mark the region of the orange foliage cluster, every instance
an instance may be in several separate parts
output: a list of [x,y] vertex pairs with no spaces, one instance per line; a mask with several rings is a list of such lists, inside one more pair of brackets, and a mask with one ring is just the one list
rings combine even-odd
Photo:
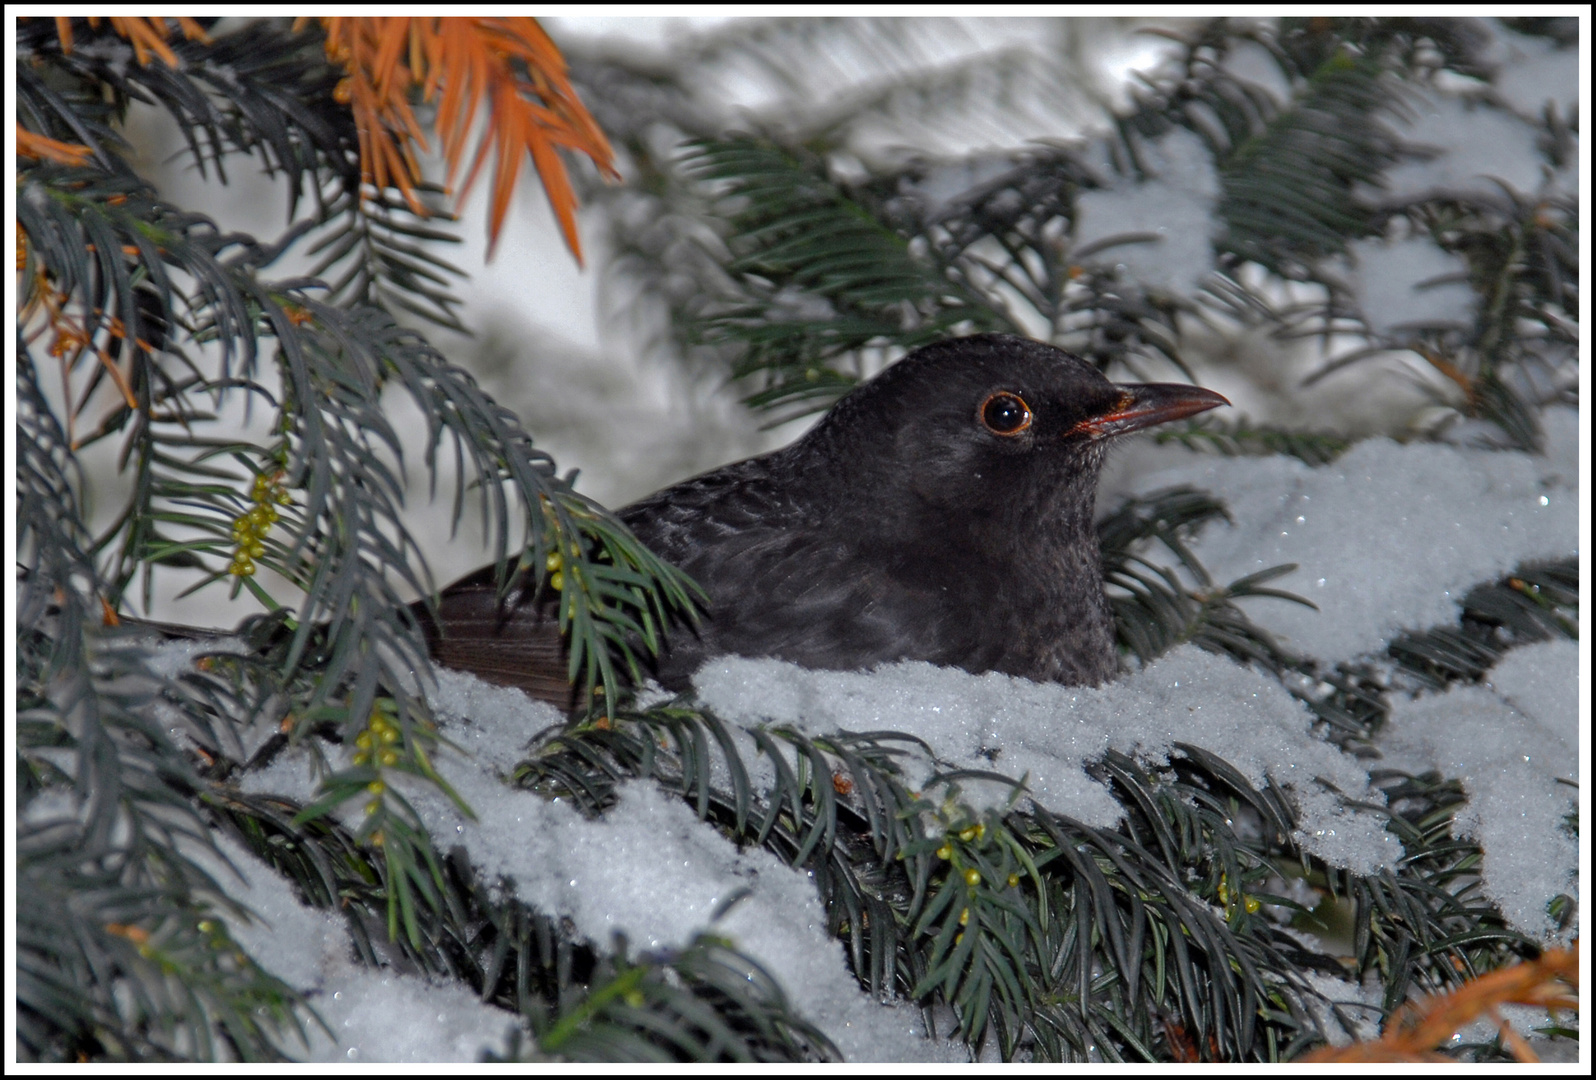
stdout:
[[1496,1008],[1503,1004],[1518,1004],[1571,1012],[1578,1010],[1578,942],[1571,949],[1546,951],[1538,960],[1504,968],[1473,979],[1451,993],[1413,1002],[1397,1011],[1387,1024],[1384,1035],[1377,1041],[1321,1050],[1301,1059],[1305,1063],[1448,1062],[1452,1059],[1434,1050],[1467,1024],[1485,1015],[1498,1025],[1503,1040],[1521,1063],[1539,1060],[1523,1038],[1501,1019]]
[[576,197],[556,148],[582,151],[608,176],[616,177],[611,149],[567,78],[564,60],[534,18],[351,18],[323,17],[328,56],[349,72],[334,94],[351,105],[359,131],[363,179],[380,190],[396,186],[415,213],[425,212],[414,190],[422,179],[414,148],[428,145],[410,104],[411,90],[419,87],[422,102],[439,101],[436,121],[451,186],[465,160],[471,125],[485,97],[489,107],[489,121],[478,142],[461,193],[470,189],[492,149],[496,154],[489,224],[490,252],[498,237],[526,152],[539,174],[566,241],[580,263],[582,257],[575,224]]
[[30,131],[17,122],[16,126],[17,156],[38,160],[49,160],[60,164],[72,166],[84,164],[92,154],[92,150],[85,145],[62,142]]
[[[179,60],[166,43],[171,30],[164,19],[147,17],[109,17],[108,21],[115,32],[129,41],[141,66],[147,64],[151,55],[159,56],[169,67],[179,67]],[[179,17],[175,20],[187,39],[208,42],[208,37],[201,26],[191,17]],[[73,34],[69,17],[56,16],[58,36],[63,53],[70,53],[73,45]],[[91,27],[97,27],[100,21],[99,16],[89,16],[87,20]]]

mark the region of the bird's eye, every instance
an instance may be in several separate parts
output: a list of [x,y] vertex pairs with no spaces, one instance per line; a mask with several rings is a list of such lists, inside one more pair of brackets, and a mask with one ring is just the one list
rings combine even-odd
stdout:
[[981,407],[979,415],[982,423],[993,433],[1006,436],[1018,435],[1029,427],[1033,418],[1031,411],[1023,399],[1015,394],[1007,392],[996,392],[987,397]]

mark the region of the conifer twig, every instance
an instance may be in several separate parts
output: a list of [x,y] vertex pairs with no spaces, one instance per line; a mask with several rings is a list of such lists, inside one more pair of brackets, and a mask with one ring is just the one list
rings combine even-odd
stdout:
[[491,148],[496,156],[489,225],[490,255],[500,233],[520,171],[523,152],[531,157],[568,246],[580,264],[582,257],[575,221],[576,196],[556,147],[584,152],[608,178],[618,178],[609,144],[569,82],[562,56],[533,18],[353,18],[323,17],[327,55],[348,73],[334,90],[334,98],[351,106],[358,123],[363,181],[381,191],[395,186],[415,214],[426,215],[416,190],[424,184],[415,148],[427,149],[427,141],[410,103],[412,89],[420,88],[422,101],[439,100],[436,122],[451,182],[463,164],[472,123],[485,95],[489,105],[488,123],[477,144],[461,194],[470,189]]

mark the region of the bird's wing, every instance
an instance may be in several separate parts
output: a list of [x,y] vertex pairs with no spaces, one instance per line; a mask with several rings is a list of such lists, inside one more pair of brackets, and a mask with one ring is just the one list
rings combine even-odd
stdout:
[[[493,684],[519,688],[535,698],[565,709],[573,708],[576,694],[568,679],[569,652],[557,625],[557,595],[547,590],[535,596],[524,581],[514,582],[502,603],[493,566],[476,571],[443,590],[435,614],[419,601],[411,609],[426,632],[430,654],[439,665],[473,674]],[[775,506],[765,505],[757,479],[757,462],[747,462],[674,486],[624,509],[620,516],[653,552],[691,572],[694,552],[701,555],[729,530],[749,529],[749,537],[778,528],[783,516]],[[696,644],[688,630],[677,628],[671,642],[683,641],[682,665],[688,663]]]
[[[814,668],[851,669],[906,657],[952,664],[968,650],[961,628],[934,616],[944,596],[940,582],[923,585],[898,574],[892,554],[866,548],[868,529],[831,498],[817,497],[789,481],[779,456],[740,463],[671,488],[621,512],[638,536],[653,550],[691,575],[709,593],[708,618],[693,634],[672,635],[670,653],[659,663],[658,676],[667,687],[684,690],[693,672],[709,657],[721,654],[776,657]],[[950,633],[960,641],[942,641]]]
[[623,508],[618,515],[652,552],[680,567],[695,559],[702,562],[719,558],[723,547],[733,550],[742,543],[758,544],[766,538],[805,528],[805,502],[794,497],[793,488],[783,475],[785,454],[779,453],[735,463],[671,486]]

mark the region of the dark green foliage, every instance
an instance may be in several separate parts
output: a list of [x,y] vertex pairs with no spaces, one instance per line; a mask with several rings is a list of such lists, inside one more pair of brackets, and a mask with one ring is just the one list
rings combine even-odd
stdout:
[[454,219],[437,205],[439,189],[428,186],[422,193],[432,205],[429,217],[418,217],[403,200],[388,194],[358,198],[348,190],[321,209],[320,226],[325,235],[307,247],[307,254],[318,258],[310,273],[327,282],[329,300],[344,305],[365,304],[396,313],[405,312],[441,327],[464,334],[471,332],[454,314],[461,301],[449,290],[452,278],[465,278],[465,273],[440,257],[428,243],[457,243],[459,237],[436,223]]
[[[1338,53],[1310,74],[1292,109],[1271,118],[1262,131],[1235,140],[1216,155],[1222,164],[1223,194],[1218,211],[1226,226],[1222,243],[1234,255],[1260,263],[1287,277],[1303,276],[1318,259],[1343,251],[1347,242],[1369,232],[1371,213],[1354,199],[1355,184],[1378,183],[1380,172],[1397,160],[1397,141],[1380,117],[1395,106],[1379,62]],[[1224,100],[1226,87],[1221,83],[1210,88],[1206,105]]]
[[[1186,37],[1172,69],[1137,96],[1136,108],[1118,122],[1125,149],[1134,159],[1137,135],[1149,139],[1176,125],[1198,133],[1209,146],[1222,179],[1218,213],[1224,229],[1216,239],[1226,267],[1251,260],[1286,278],[1315,277],[1320,259],[1343,251],[1348,241],[1370,234],[1373,214],[1355,195],[1358,184],[1379,184],[1381,173],[1400,158],[1400,143],[1385,121],[1403,112],[1402,99],[1389,82],[1396,56],[1371,45],[1352,47],[1338,35],[1299,35],[1287,24],[1275,33],[1256,28],[1242,30],[1216,19]],[[1232,73],[1226,62],[1230,54],[1248,42],[1267,51],[1283,78],[1293,81],[1290,101],[1280,101],[1267,89]]]
[[230,941],[216,913],[243,918],[243,912],[193,859],[211,846],[208,828],[190,798],[203,783],[150,709],[155,699],[180,700],[145,669],[141,650],[99,646],[90,636],[100,614],[78,590],[53,588],[92,573],[79,521],[51,519],[74,503],[62,469],[70,463],[58,429],[25,380],[19,388],[24,504],[38,512],[22,519],[21,549],[33,555],[20,580],[19,612],[26,618],[18,652],[17,994],[19,1055],[36,1060],[266,1059],[279,1058],[304,1039],[297,992],[263,971]]
[[[1578,352],[1578,311],[1577,206],[1575,200],[1557,195],[1540,201],[1516,196],[1497,200],[1459,199],[1434,205],[1426,222],[1440,243],[1468,259],[1471,281],[1485,300],[1474,324],[1463,336],[1461,354],[1472,362],[1468,369],[1477,373],[1468,404],[1468,411],[1499,426],[1512,446],[1528,450],[1541,449],[1539,424],[1532,400],[1525,399],[1560,359]],[[1549,110],[1551,157],[1569,142],[1565,133],[1560,138],[1555,112]]]
[[319,32],[291,34],[282,22],[254,20],[206,43],[174,39],[169,44],[182,66],[138,62],[133,46],[105,25],[92,28],[85,19],[72,19],[73,50],[63,53],[53,20],[33,19],[19,25],[18,46],[31,62],[20,65],[19,104],[30,130],[96,148],[99,165],[126,170],[116,152],[124,144],[116,128],[132,102],[156,105],[173,116],[202,175],[213,169],[226,182],[225,161],[232,154],[260,155],[262,167],[285,178],[290,213],[307,188],[318,201],[327,172],[346,190],[358,186],[357,134],[348,110],[333,102],[332,91],[341,74],[325,62]]
[[1103,255],[1123,246],[1157,242],[1156,234],[1125,232],[1080,244],[1071,242],[1078,195],[1112,180],[1093,169],[1076,153],[1056,149],[1032,151],[1007,164],[999,175],[937,205],[925,190],[937,170],[910,166],[902,175],[875,181],[883,207],[901,229],[923,240],[927,251],[977,286],[982,301],[1009,327],[1025,327],[1038,318],[1048,327],[1047,338],[1087,359],[1104,371],[1120,367],[1145,380],[1170,366],[1190,376],[1180,354],[1179,316],[1192,310],[1187,299],[1137,287],[1104,264]]
[[332,92],[342,73],[326,61],[319,27],[292,34],[281,20],[252,20],[209,42],[171,41],[182,68],[138,63],[131,45],[104,26],[92,29],[84,19],[73,20],[74,50],[61,53],[52,21],[36,19],[19,26],[19,42],[36,60],[19,66],[19,107],[33,131],[95,147],[99,166],[129,172],[114,150],[123,142],[114,127],[134,101],[162,108],[176,120],[199,173],[227,182],[226,160],[235,153],[258,157],[262,168],[285,183],[290,223],[304,197],[314,200],[314,215],[296,223],[267,248],[273,259],[312,230],[320,236],[307,250],[318,259],[311,273],[329,284],[328,300],[341,306],[362,304],[409,312],[438,325],[466,333],[453,312],[460,301],[448,291],[448,282],[463,273],[419,241],[457,241],[453,233],[438,227],[439,207],[425,220],[386,194],[361,193],[357,132],[349,109],[333,101]]
[[1502,581],[1476,586],[1465,597],[1458,627],[1439,627],[1404,634],[1391,642],[1387,651],[1405,672],[1415,677],[1424,687],[1439,689],[1457,681],[1476,682],[1513,647],[1520,644],[1559,637],[1578,638],[1578,562],[1571,558],[1553,563],[1524,565]]
[[[315,623],[330,618],[331,687],[339,682],[353,647],[394,649],[407,668],[425,666],[411,627],[386,628],[404,618],[386,571],[422,596],[431,590],[399,516],[403,477],[399,444],[377,398],[387,382],[398,381],[428,416],[429,436],[424,459],[435,480],[438,448],[451,449],[460,474],[452,512],[459,521],[466,487],[477,486],[481,521],[506,572],[514,533],[524,537],[537,566],[564,536],[584,588],[567,589],[561,620],[573,626],[573,671],[616,692],[610,646],[630,666],[635,640],[653,649],[666,612],[689,603],[684,582],[638,546],[614,520],[574,493],[514,420],[418,337],[369,308],[332,306],[307,294],[305,281],[266,284],[253,273],[277,255],[244,235],[220,235],[208,221],[165,205],[119,161],[111,171],[42,164],[23,173],[18,218],[28,238],[27,301],[40,301],[46,289],[88,313],[82,331],[91,340],[115,339],[137,407],[114,409],[90,439],[121,432],[136,483],[125,514],[96,547],[121,539],[110,600],[116,604],[136,571],[157,561],[203,567],[224,547],[243,496],[227,484],[278,470],[289,488],[302,493],[287,515],[294,534],[265,563],[309,590],[290,667]],[[155,95],[187,129],[205,133],[213,162],[226,150],[259,150],[294,183],[347,176],[350,144],[316,128],[297,100],[261,73],[250,84],[260,94],[201,109],[177,93],[205,101],[210,87],[187,71],[132,63],[120,38],[102,31],[64,58],[42,38],[31,58],[40,101],[70,118],[72,102],[97,94],[101,51],[118,61],[111,66],[166,88]],[[280,442],[267,448],[194,437],[188,428],[234,393],[278,411]],[[220,351],[217,371],[180,351],[179,326]],[[275,386],[258,367],[257,342],[264,335],[278,343]],[[174,541],[162,525],[209,531],[216,539]],[[355,698],[357,713],[370,704],[377,668],[367,664],[368,677]],[[223,40],[229,49],[266,49],[274,40]],[[259,133],[271,104],[281,112],[271,140]],[[300,71],[306,95],[326,88]],[[73,96],[48,90],[46,76],[71,88]],[[128,95],[132,86],[113,82],[108,93]],[[180,292],[179,280],[196,282],[194,293]],[[217,468],[217,458],[234,458],[234,468]],[[102,366],[88,382],[91,391],[105,374]]]
[[[282,473],[285,486],[303,494],[286,513],[292,542],[272,545],[266,564],[308,590],[292,665],[316,622],[330,620],[333,687],[349,665],[351,649],[392,648],[411,670],[426,662],[385,566],[416,594],[432,591],[400,516],[403,494],[400,445],[379,400],[388,380],[403,386],[430,417],[424,460],[435,479],[439,447],[451,450],[461,478],[453,503],[453,521],[463,513],[465,487],[476,485],[481,522],[507,572],[512,532],[527,538],[528,555],[539,568],[562,535],[585,588],[565,589],[561,621],[573,627],[572,673],[616,691],[611,645],[630,667],[634,640],[654,649],[665,612],[689,604],[685,581],[636,544],[624,528],[569,488],[511,415],[487,399],[465,373],[447,364],[423,339],[371,308],[346,311],[315,301],[294,283],[266,287],[249,273],[255,250],[248,238],[220,237],[201,219],[178,216],[133,182],[41,165],[24,182],[18,216],[60,291],[91,310],[124,312],[123,348],[132,355],[140,408],[114,411],[96,435],[108,435],[129,425],[124,453],[134,466],[135,485],[125,514],[96,547],[122,539],[111,599],[117,601],[136,570],[176,559],[223,577],[227,571],[200,558],[231,546],[230,530],[244,503],[248,476]],[[133,344],[144,339],[132,274],[119,256],[87,257],[90,243],[100,254],[135,247],[145,254],[164,325],[199,322],[201,337],[221,347],[220,372],[210,375],[172,346],[169,365]],[[198,404],[239,392],[277,408],[280,443],[266,448],[192,436],[189,426],[208,417]],[[256,334],[269,332],[279,344],[276,394],[257,372]],[[202,292],[179,307],[165,264],[198,280]],[[215,539],[174,542],[160,524],[208,531]],[[378,668],[367,664],[356,711],[372,700]],[[251,471],[215,468],[214,459],[226,456]],[[271,607],[276,603],[250,582],[251,590]],[[513,505],[499,480],[512,483]]]
[[1148,238],[1129,234],[1063,254],[1058,249],[1059,224],[1073,216],[1072,194],[1097,183],[1076,161],[1061,153],[1042,153],[943,207],[932,206],[915,192],[913,173],[904,173],[895,184],[843,187],[829,178],[824,160],[753,137],[697,141],[676,168],[725,219],[725,244],[733,257],[724,265],[739,298],[699,307],[681,316],[698,342],[731,347],[733,378],[753,379],[760,389],[747,400],[757,409],[804,401],[808,411],[829,405],[867,372],[867,363],[953,334],[987,330],[1024,331],[1017,302],[1045,320],[1077,350],[1103,368],[1118,360],[1135,371],[1142,354],[1180,365],[1172,305],[1164,298],[1128,295],[1112,275],[1081,267],[1079,260],[1117,244],[1145,242]]
[[[97,858],[78,844],[36,842],[23,849],[32,862],[87,860],[88,872],[21,876],[17,925],[18,1051],[32,1060],[172,1061],[177,1060],[279,1060],[305,1048],[299,993],[267,973],[231,941],[216,914],[216,903],[195,900],[198,890],[224,895],[200,870],[163,861],[157,864],[168,881],[152,880],[116,858]],[[134,846],[129,863],[143,862],[147,853]]]
[[[20,823],[22,1053],[35,1058],[276,1058],[302,1047],[303,1002],[230,943],[209,911],[240,912],[189,854],[207,845],[219,785],[248,758],[241,733],[253,724],[280,725],[291,739],[355,741],[381,717],[393,734],[389,767],[444,785],[429,762],[438,737],[417,683],[431,665],[405,600],[434,588],[403,518],[406,469],[400,437],[382,401],[385,390],[402,389],[427,419],[422,459],[435,486],[440,467],[453,469],[452,522],[463,516],[469,491],[505,581],[523,559],[543,574],[547,555],[559,550],[567,568],[560,618],[570,637],[572,681],[616,695],[642,650],[657,651],[668,620],[691,614],[690,581],[654,557],[606,510],[574,491],[517,421],[426,342],[373,303],[384,302],[448,323],[453,297],[424,288],[446,264],[393,238],[426,234],[385,203],[361,199],[355,133],[316,34],[291,35],[284,21],[250,21],[208,43],[174,42],[180,65],[141,61],[112,27],[73,23],[73,50],[62,52],[53,20],[30,20],[19,35],[19,116],[34,133],[90,148],[81,166],[26,158],[16,180],[23,318],[17,332],[20,768],[24,801]],[[267,245],[163,202],[129,164],[118,129],[133,100],[163,109],[177,122],[202,173],[246,153],[287,182],[290,215],[307,190],[319,212]],[[449,899],[440,862],[412,809],[357,757],[330,772],[326,799],[280,827],[288,838],[337,803],[374,789],[371,812],[343,856],[380,841],[380,857],[361,871],[395,936],[419,953]],[[148,605],[156,566],[191,573],[194,589],[230,582],[270,612],[240,628],[245,648],[217,648],[215,674],[167,684],[146,667],[151,642],[110,628],[139,592]],[[102,535],[90,536],[76,451],[104,438],[117,440],[126,481],[120,511]],[[357,264],[329,293],[315,280],[266,281],[260,272],[316,225],[332,230],[319,271]],[[265,441],[216,432],[216,419],[236,400],[272,419]],[[60,365],[67,399],[52,402],[40,364]],[[295,595],[259,582],[255,569],[272,569]]]
[[540,1011],[532,1015],[536,1043],[525,1056],[513,1035],[506,1060],[629,1062],[778,1062],[839,1060],[838,1052],[823,1033],[789,1012],[782,989],[760,967],[712,936],[704,935],[680,951],[641,955],[635,964],[628,960],[625,939],[618,939],[613,954],[597,962],[586,997],[556,1017]]
[[733,257],[725,269],[740,289],[740,301],[704,315],[701,333],[707,343],[734,342],[742,347],[733,377],[761,376],[749,404],[763,409],[793,403],[824,407],[851,388],[861,374],[838,363],[883,338],[909,348],[946,338],[959,329],[1007,329],[954,277],[913,258],[907,241],[824,177],[824,163],[804,159],[765,141],[747,138],[690,143],[679,168],[717,197],[733,233],[727,241]]
[[19,617],[18,668],[17,1002],[19,1055],[38,1060],[73,1060],[80,1055],[126,1061],[228,1055],[249,1059],[280,1057],[296,1027],[297,992],[266,974],[216,930],[215,908],[238,909],[188,854],[209,844],[207,830],[188,799],[198,777],[147,709],[158,688],[134,651],[97,649],[91,636],[101,613],[76,584],[96,580],[80,513],[78,468],[55,417],[38,391],[30,355],[20,348],[18,362]]

